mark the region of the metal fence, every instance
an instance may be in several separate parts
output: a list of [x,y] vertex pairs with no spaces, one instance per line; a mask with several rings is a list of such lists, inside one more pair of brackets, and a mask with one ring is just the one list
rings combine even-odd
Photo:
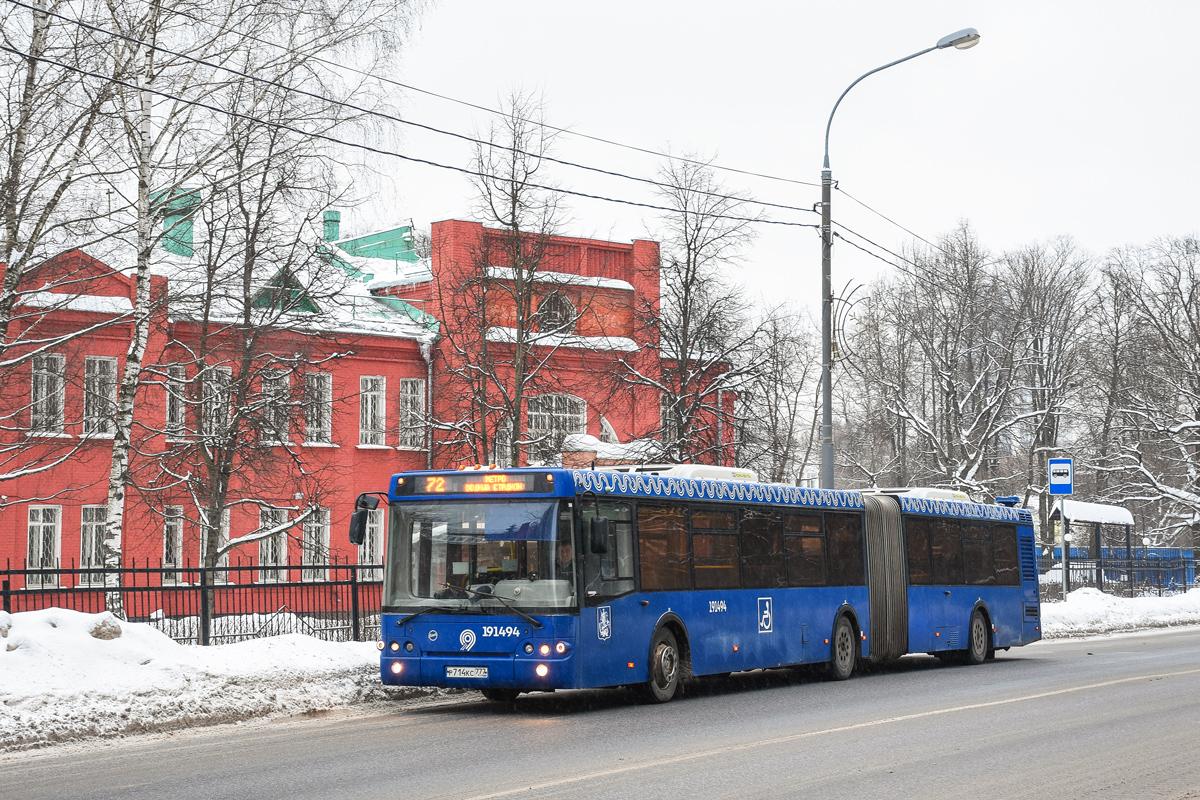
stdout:
[[302,633],[330,641],[371,641],[379,638],[383,568],[377,565],[332,564],[264,567],[260,565],[221,566],[217,568],[137,566],[136,562],[115,570],[69,568],[35,569],[9,567],[0,571],[0,589],[3,610],[12,613],[56,607],[91,613],[105,611],[109,595],[119,595],[127,620],[147,623],[179,642],[204,645],[226,643],[290,633]]
[[1150,596],[1162,596],[1184,593],[1196,587],[1196,561],[1189,550],[1186,555],[1177,550],[1160,555],[1155,553],[1143,554],[1139,548],[1131,559],[1119,548],[1104,548],[1100,558],[1089,558],[1088,549],[1072,547],[1065,576],[1059,549],[1039,555],[1039,584],[1041,599],[1045,601],[1062,600],[1065,578],[1069,578],[1070,591],[1086,587],[1096,588],[1105,593],[1127,597]]

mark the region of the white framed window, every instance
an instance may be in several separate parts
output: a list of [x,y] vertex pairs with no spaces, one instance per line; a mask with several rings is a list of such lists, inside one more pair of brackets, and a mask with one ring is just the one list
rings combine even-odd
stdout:
[[114,435],[117,395],[117,359],[113,357],[85,356],[84,409],[83,429],[86,434],[109,436]]
[[528,433],[532,443],[529,447],[530,459],[544,462],[560,455],[562,442],[566,435],[586,433],[586,402],[579,397],[565,394],[546,394],[528,398]]
[[620,441],[611,423],[602,415],[600,419],[600,440],[605,443],[612,444],[619,444]]
[[386,379],[381,376],[360,376],[360,445],[371,445],[378,446],[385,445],[386,415],[385,407]]
[[217,366],[206,370],[204,377],[204,409],[205,435],[212,437],[224,437],[229,433],[231,407],[232,368],[224,366]]
[[290,374],[281,370],[265,370],[262,376],[262,399],[263,405],[262,420],[263,424],[262,439],[269,442],[281,443],[288,442],[290,414]]
[[512,429],[511,419],[507,419],[496,428],[492,452],[492,462],[503,468],[511,468],[518,465],[512,463],[510,444]]
[[332,376],[327,373],[307,373],[305,377],[305,438],[307,443],[332,443]]
[[326,565],[329,560],[329,508],[317,508],[303,523],[301,547],[301,554],[303,567],[301,580],[324,580],[328,574],[326,569],[317,569],[317,565]]
[[664,448],[671,449],[679,440],[681,435],[680,418],[678,407],[679,400],[664,392],[660,400],[660,440]]
[[[81,547],[80,568],[84,570],[98,570],[104,567],[103,544],[104,534],[107,517],[107,505],[92,505],[81,507]],[[99,572],[82,572],[79,581],[79,585],[103,585],[103,574]]]
[[[229,541],[229,508],[222,509],[220,521],[217,532],[217,551],[227,546]],[[214,566],[223,569],[213,572],[211,582],[216,583],[225,583],[228,579],[228,573],[222,570],[228,567],[229,559],[229,553],[227,551],[218,556]],[[200,552],[201,556],[201,565],[207,564],[208,541],[208,532],[201,526]]]
[[65,357],[60,354],[49,354],[34,357],[32,365],[31,414],[31,428],[32,432],[56,434],[63,433],[65,422]]
[[[282,581],[286,572],[278,568],[287,566],[287,538],[286,529],[281,529],[271,535],[259,540],[260,581]],[[259,532],[281,527],[288,521],[286,509],[265,507],[259,510]]]
[[[55,505],[31,505],[28,509],[28,547],[26,564],[28,569],[45,569],[50,570],[58,568],[61,550],[61,529],[62,507]],[[32,574],[27,576],[26,581],[27,586],[56,586],[58,581],[56,572],[42,575]]]
[[[377,565],[382,563],[382,547],[384,531],[385,511],[381,508],[368,511],[363,544],[358,546],[358,565]],[[359,580],[382,580],[382,568],[377,569],[363,570],[359,572]]]
[[185,438],[187,434],[186,424],[187,406],[187,379],[186,368],[181,365],[172,365],[167,367],[166,398],[166,436],[168,440],[180,440]]
[[182,566],[182,559],[183,549],[182,545],[184,516],[182,506],[167,506],[164,510],[163,545],[162,566],[162,582],[165,584],[178,582],[180,576],[178,572],[174,571]]
[[400,384],[399,441],[400,448],[423,450],[425,445],[426,422],[425,415],[426,379],[401,379]]

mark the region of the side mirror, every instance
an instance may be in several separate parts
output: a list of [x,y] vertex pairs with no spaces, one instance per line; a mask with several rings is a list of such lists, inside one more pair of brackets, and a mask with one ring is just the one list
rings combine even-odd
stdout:
[[358,508],[353,513],[350,522],[348,535],[350,543],[354,545],[362,545],[365,540],[366,527],[368,510],[364,508]]
[[600,516],[592,520],[589,541],[589,549],[594,554],[606,554],[609,550],[609,545],[610,523],[608,518]]
[[350,521],[348,538],[351,544],[360,545],[364,544],[368,512],[376,509],[379,504],[379,498],[367,493],[363,493],[358,496],[355,503],[355,508]]

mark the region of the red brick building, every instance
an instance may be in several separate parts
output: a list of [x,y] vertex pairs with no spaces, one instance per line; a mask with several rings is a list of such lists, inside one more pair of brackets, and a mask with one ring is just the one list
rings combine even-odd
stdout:
[[[308,298],[303,277],[283,270],[262,277],[253,305],[264,310],[288,296],[288,325],[253,332],[264,355],[251,373],[237,370],[247,331],[231,322],[219,332],[188,309],[201,294],[194,262],[168,256],[156,270],[153,292],[167,300],[154,319],[135,411],[133,475],[142,488],[127,494],[122,552],[126,561],[185,566],[202,562],[207,501],[214,482],[203,479],[224,448],[213,432],[230,435],[229,420],[245,420],[244,453],[230,458],[218,545],[251,536],[228,553],[230,563],[254,564],[261,580],[334,559],[378,564],[384,535],[381,511],[366,546],[356,553],[343,536],[356,494],[383,489],[395,471],[496,460],[495,439],[515,421],[505,417],[502,385],[512,379],[521,315],[512,298],[516,275],[496,242],[506,234],[463,221],[434,222],[430,256],[418,258],[410,227],[340,240],[338,212],[327,212],[320,257],[346,280],[336,294]],[[63,287],[25,296],[28,323],[60,331],[95,329],[33,359],[0,393],[14,425],[0,435],[9,455],[6,475],[26,464],[36,468],[0,484],[0,563],[97,567],[112,447],[111,403],[131,333],[133,283],[129,270],[75,250],[45,267],[73,274]],[[518,422],[530,443],[520,455],[522,463],[554,462],[567,434],[586,434],[610,444],[640,441],[640,453],[662,426],[656,392],[621,384],[621,370],[661,371],[656,339],[648,319],[658,312],[658,246],[645,240],[626,244],[568,237],[539,239],[539,261],[527,296],[538,315],[522,346],[539,367],[526,389]],[[489,357],[493,378],[475,391],[462,382],[463,366],[480,360]],[[314,315],[310,326],[295,321],[302,312]]]

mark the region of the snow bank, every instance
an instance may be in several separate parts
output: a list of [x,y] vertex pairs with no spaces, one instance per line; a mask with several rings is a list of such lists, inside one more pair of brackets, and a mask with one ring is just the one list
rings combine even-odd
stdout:
[[412,694],[412,690],[384,690],[378,678],[378,653],[374,643],[333,643],[295,634],[211,647],[183,646],[146,624],[122,622],[109,614],[84,614],[59,608],[11,615],[0,612],[0,752],[87,738],[160,731],[347,706],[358,702]]
[[1105,594],[1094,588],[1081,588],[1070,593],[1065,602],[1042,604],[1042,628],[1045,638],[1058,638],[1153,628],[1200,624],[1200,590],[1167,597],[1118,597]]

